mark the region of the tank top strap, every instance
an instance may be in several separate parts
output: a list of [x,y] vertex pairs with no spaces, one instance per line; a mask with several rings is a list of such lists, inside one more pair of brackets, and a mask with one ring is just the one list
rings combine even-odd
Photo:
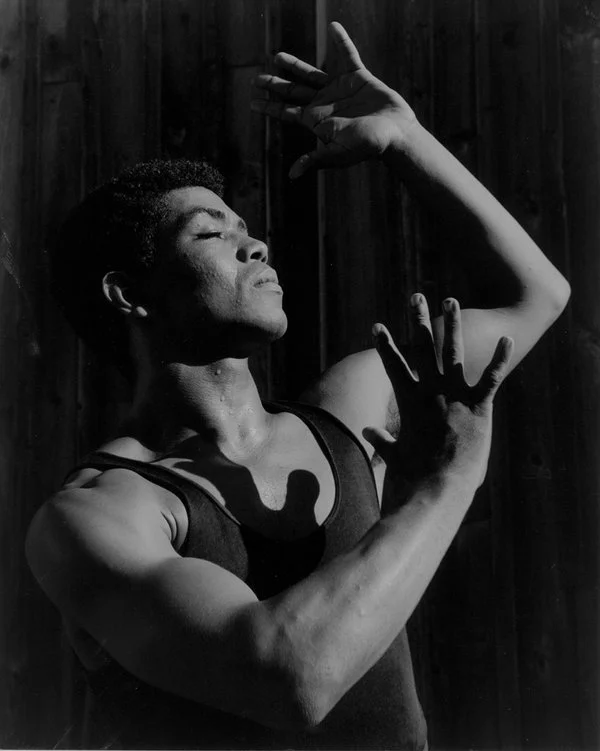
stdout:
[[[199,511],[208,503],[211,507],[214,503],[212,498],[193,482],[166,467],[150,463],[118,456],[108,452],[96,451],[89,454],[71,469],[67,477],[80,470],[88,468],[106,471],[110,469],[126,469],[134,472],[153,483],[174,494],[183,503],[189,522],[199,516]],[[189,533],[178,551],[181,555],[185,556],[189,541]],[[229,511],[219,505],[219,510],[237,524]]]
[[364,446],[353,432],[336,416],[321,407],[303,402],[271,401],[265,403],[265,408],[270,411],[274,408],[275,411],[288,411],[298,416],[312,425],[314,431],[318,433],[322,440],[326,445],[340,475],[344,476],[349,463],[353,464],[354,471],[359,471],[375,484],[375,480],[372,463]]

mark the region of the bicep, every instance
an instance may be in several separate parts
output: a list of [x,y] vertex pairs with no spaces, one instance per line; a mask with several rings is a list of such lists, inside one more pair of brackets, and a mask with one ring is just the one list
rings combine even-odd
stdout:
[[247,585],[228,571],[206,560],[180,557],[171,546],[168,532],[157,514],[131,509],[132,503],[119,504],[103,503],[80,492],[76,503],[65,501],[54,505],[41,514],[33,525],[28,544],[28,557],[34,573],[42,586],[61,611],[91,635],[124,668],[143,681],[184,697],[234,712],[241,711],[247,698],[243,691],[232,690],[231,685],[250,685],[249,676],[243,674],[250,662],[237,627],[246,609],[256,605],[258,599]]
[[397,413],[391,382],[375,349],[369,349],[348,356],[327,370],[315,384],[301,396],[301,400],[315,404],[330,412],[346,425],[363,445],[370,457],[373,455],[373,448],[363,437],[362,432],[365,427],[390,427],[390,422]]
[[[384,428],[395,434],[399,427],[398,409],[391,382],[375,349],[371,349],[348,356],[327,370],[315,385],[303,395],[302,399],[327,409],[350,428],[372,456],[374,450],[362,436],[362,431],[366,426]],[[468,382],[475,384],[491,359],[500,337],[509,336],[516,342],[508,370],[514,368],[533,346],[545,330],[533,313],[528,316],[518,309],[464,309],[461,315],[465,354],[465,374]],[[414,372],[418,375],[420,354],[415,347],[400,344],[399,348]],[[437,316],[432,322],[436,349],[440,357],[443,339],[443,319]]]
[[[510,336],[515,343],[508,371],[514,369],[536,343],[545,330],[540,326],[533,313],[528,317],[517,309],[507,308],[505,309],[464,309],[461,313],[461,317],[464,346],[465,374],[467,381],[471,384],[476,383],[491,360],[499,340],[503,336]],[[435,317],[432,323],[437,352],[441,356],[444,327],[442,317]]]

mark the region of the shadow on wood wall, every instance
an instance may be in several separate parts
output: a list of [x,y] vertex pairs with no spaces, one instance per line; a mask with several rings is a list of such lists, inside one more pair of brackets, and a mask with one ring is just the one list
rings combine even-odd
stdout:
[[326,20],[341,20],[355,39],[369,68],[407,96],[422,120],[501,198],[573,284],[572,308],[511,378],[499,404],[490,478],[410,626],[421,691],[435,748],[597,748],[598,478],[600,353],[600,204],[600,46],[598,5],[590,0],[317,0],[2,0],[0,34],[0,509],[2,542],[0,576],[0,744],[4,747],[72,747],[82,743],[83,694],[56,614],[31,579],[23,559],[23,537],[33,513],[78,457],[114,429],[128,395],[118,377],[75,340],[49,298],[44,247],[66,212],[88,190],[127,164],[157,155],[208,157],[230,176],[229,201],[257,235],[267,237],[285,288],[290,327],[286,340],[256,360],[255,370],[265,396],[293,395],[325,365],[370,343],[371,322],[384,319],[400,337],[405,331],[405,299],[418,287],[437,301],[450,290],[464,300],[465,290],[439,249],[452,253],[444,234],[416,210],[397,179],[373,164],[289,183],[285,175],[292,161],[311,144],[305,135],[267,123],[249,111],[250,82],[257,73],[272,67],[272,54],[282,47],[310,60],[323,60]]

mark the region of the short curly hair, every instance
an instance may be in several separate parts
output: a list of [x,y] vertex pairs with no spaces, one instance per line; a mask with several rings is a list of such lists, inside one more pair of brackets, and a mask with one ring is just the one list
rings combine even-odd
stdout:
[[92,192],[70,213],[60,229],[49,253],[52,290],[67,319],[81,338],[94,349],[110,359],[127,374],[131,374],[131,360],[128,337],[124,319],[105,299],[102,289],[102,279],[109,271],[122,271],[134,280],[151,269],[156,259],[158,233],[164,214],[162,199],[171,190],[188,187],[204,187],[223,197],[225,179],[216,168],[204,161],[176,160],[155,160],[134,165]]

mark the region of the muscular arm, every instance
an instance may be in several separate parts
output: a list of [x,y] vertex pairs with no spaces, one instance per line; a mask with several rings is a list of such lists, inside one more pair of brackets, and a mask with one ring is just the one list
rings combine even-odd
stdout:
[[[569,285],[518,223],[463,165],[448,152],[427,130],[415,120],[408,126],[402,125],[381,158],[389,168],[398,172],[412,193],[442,218],[456,240],[456,251],[473,290],[482,292],[492,302],[488,309],[468,309],[462,312],[466,357],[465,366],[469,380],[476,380],[490,357],[499,335],[510,335],[516,343],[511,367],[517,364],[564,309],[570,293]],[[440,318],[433,321],[439,343]]]
[[[209,561],[181,558],[172,547],[176,534],[159,504],[147,497],[148,484],[125,470],[110,470],[81,488],[66,490],[43,508],[33,523],[28,537],[28,561],[43,588],[64,614],[90,633],[119,663],[142,680],[182,696],[276,727],[291,728],[317,725],[356,681],[378,660],[407,621],[438,566],[470,504],[485,469],[491,433],[492,397],[505,372],[510,349],[499,349],[478,387],[472,390],[457,373],[439,375],[432,350],[421,379],[416,382],[388,338],[380,335],[377,343],[398,396],[418,410],[420,422],[410,421],[403,443],[385,441],[379,450],[389,466],[384,491],[385,516],[368,531],[358,544],[275,597],[260,602],[242,581]],[[451,312],[453,346],[445,349],[446,365],[461,351],[458,306]],[[410,478],[396,472],[408,445],[413,453],[416,475]]]
[[[474,382],[479,378],[500,336],[508,334],[515,342],[514,354],[509,367],[514,368],[531,349],[564,309],[570,294],[568,283],[518,223],[468,170],[415,120],[408,125],[404,122],[382,158],[390,170],[398,171],[413,194],[427,206],[439,213],[459,243],[454,243],[472,289],[482,291],[489,296],[492,287],[494,307],[477,309],[467,308],[461,312],[465,354],[465,371],[468,381]],[[392,388],[374,349],[349,356],[331,368],[303,398],[327,408],[349,425],[360,438],[366,425],[386,425],[390,430],[395,427],[397,411]],[[442,318],[438,316],[432,320],[436,348],[441,354]],[[406,355],[418,372],[419,352],[414,350]]]
[[143,498],[127,496],[102,480],[90,488],[58,494],[38,515],[29,534],[28,560],[40,584],[62,613],[90,633],[123,667],[143,681],[173,693],[280,729],[304,729],[320,722],[350,687],[377,661],[406,622],[432,576],[472,498],[475,485],[468,480],[445,478],[440,486],[415,490],[404,508],[374,526],[356,547],[319,569],[303,581],[275,597],[260,602],[249,587],[228,571],[205,560],[180,557],[174,550],[160,515],[149,510]]
[[[466,377],[472,383],[478,379],[500,336],[507,335],[514,339],[515,349],[509,368],[514,368],[531,349],[564,309],[570,294],[570,286],[518,223],[460,162],[417,122],[413,121],[408,126],[404,123],[382,158],[390,170],[397,170],[416,197],[440,214],[455,237],[461,240],[455,245],[472,289],[487,292],[493,287],[494,308],[464,309],[461,314],[464,339]],[[385,425],[391,429],[398,417],[392,387],[374,349],[349,356],[329,369],[315,386],[305,393],[303,398],[327,408],[348,424],[360,438],[366,425]],[[432,321],[436,349],[441,353],[442,317],[437,315]],[[406,354],[412,366],[419,370],[419,351],[413,350]]]
[[[272,76],[259,77],[258,84],[281,102],[256,101],[253,107],[267,115],[303,125],[320,138],[319,148],[297,160],[291,172],[295,177],[313,167],[349,166],[367,159],[378,159],[399,175],[413,195],[443,220],[472,289],[483,302],[481,307],[462,311],[467,379],[477,381],[501,334],[512,337],[515,346],[511,368],[523,358],[563,310],[571,293],[567,282],[517,222],[459,161],[452,156],[418,121],[406,100],[366,70],[353,43],[339,23],[330,25],[333,73],[327,74],[283,52],[275,59],[284,74],[300,85]],[[378,424],[396,409],[388,410],[392,389],[374,352],[357,354],[336,365],[306,397],[333,411],[360,436],[364,425]],[[439,351],[441,318],[432,321]],[[419,356],[412,363],[418,370]]]
[[[569,298],[570,290],[567,282],[517,222],[481,184],[430,134],[416,122],[399,143],[392,144],[384,159],[391,169],[398,169],[413,192],[442,214],[462,242],[461,260],[473,287],[491,285],[490,274],[495,282],[494,295],[496,307],[463,310],[461,314],[464,340],[466,378],[471,384],[479,378],[501,335],[511,336],[515,344],[509,370],[517,365],[562,312]],[[321,405],[339,417],[361,438],[364,426],[385,426],[392,431],[397,427],[398,411],[391,384],[374,349],[350,355],[329,369],[313,387],[302,396],[305,400]],[[440,315],[432,320],[436,349],[441,356],[443,321]],[[409,363],[418,371],[421,352],[414,348],[406,352]],[[373,448],[365,442],[368,451]]]

